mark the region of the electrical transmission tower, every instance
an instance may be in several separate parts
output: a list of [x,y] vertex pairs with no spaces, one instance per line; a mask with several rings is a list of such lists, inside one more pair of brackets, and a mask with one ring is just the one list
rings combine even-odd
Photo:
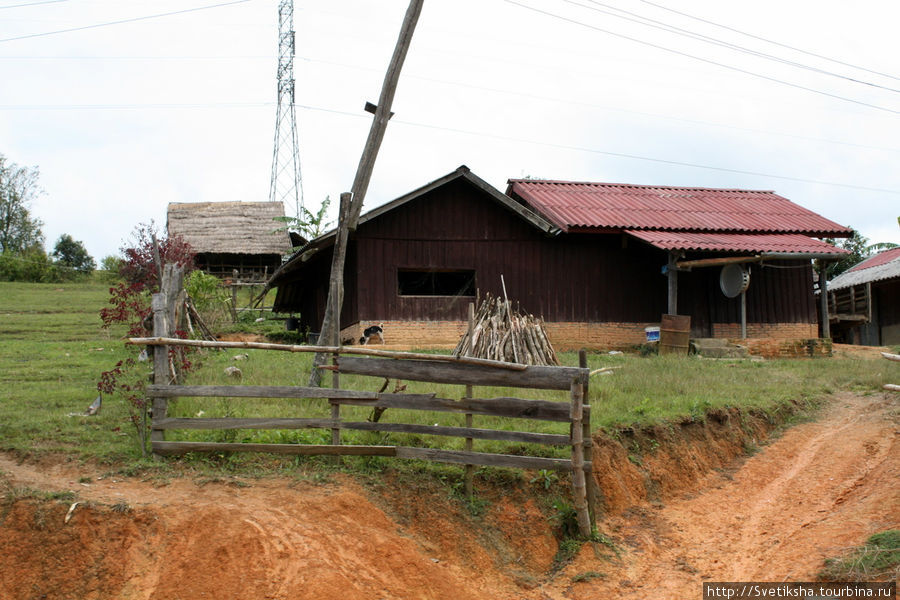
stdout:
[[293,29],[293,0],[279,0],[278,14],[279,20],[278,96],[275,133],[269,197],[269,201],[281,201],[287,206],[293,203],[296,217],[300,217],[300,208],[303,203],[303,197],[295,107],[295,83],[293,69],[293,63],[295,52],[295,33]]

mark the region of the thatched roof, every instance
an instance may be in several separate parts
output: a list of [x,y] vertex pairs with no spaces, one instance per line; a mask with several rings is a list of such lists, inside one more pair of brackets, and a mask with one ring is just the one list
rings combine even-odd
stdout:
[[289,235],[285,231],[274,233],[283,223],[275,222],[273,218],[285,216],[282,202],[238,202],[172,203],[168,204],[167,229],[169,235],[179,235],[199,253],[262,254],[283,254],[289,252],[292,246]]

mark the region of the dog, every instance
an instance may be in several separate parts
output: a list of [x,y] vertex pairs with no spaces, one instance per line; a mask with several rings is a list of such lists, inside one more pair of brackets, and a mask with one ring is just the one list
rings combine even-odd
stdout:
[[372,338],[377,337],[381,344],[385,344],[382,326],[376,326],[374,325],[369,327],[364,330],[363,335],[359,340],[360,345],[368,345]]

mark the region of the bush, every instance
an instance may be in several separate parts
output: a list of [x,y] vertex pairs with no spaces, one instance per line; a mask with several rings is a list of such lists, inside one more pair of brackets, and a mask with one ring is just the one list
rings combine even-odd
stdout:
[[40,246],[33,246],[21,252],[15,252],[7,251],[0,254],[0,280],[7,281],[16,281],[38,283],[50,283],[62,281],[61,272]]
[[185,281],[185,289],[197,310],[201,315],[208,326],[214,330],[218,329],[224,322],[230,321],[231,317],[229,309],[230,295],[219,279],[200,270],[194,270],[187,277]]

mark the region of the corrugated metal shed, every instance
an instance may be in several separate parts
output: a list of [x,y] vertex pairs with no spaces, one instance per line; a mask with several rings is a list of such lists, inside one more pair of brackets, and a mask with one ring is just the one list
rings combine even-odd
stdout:
[[884,251],[862,262],[843,273],[828,283],[828,289],[834,291],[856,285],[896,278],[900,279],[900,248]]
[[645,186],[621,184],[510,179],[507,194],[521,200],[565,231],[618,230],[679,230],[684,231],[798,233],[823,237],[849,237],[852,231],[770,191]]
[[282,202],[206,202],[202,203],[170,203],[168,207],[167,228],[169,235],[180,235],[197,253],[223,253],[253,255],[284,254],[291,249],[292,245],[287,231],[274,233],[281,225],[273,218],[285,216]]
[[825,254],[839,256],[848,252],[802,234],[784,233],[761,233],[757,234],[655,231],[645,231],[625,230],[628,234],[649,243],[658,248],[665,250],[712,251],[731,252],[776,253],[799,253],[820,255]]

